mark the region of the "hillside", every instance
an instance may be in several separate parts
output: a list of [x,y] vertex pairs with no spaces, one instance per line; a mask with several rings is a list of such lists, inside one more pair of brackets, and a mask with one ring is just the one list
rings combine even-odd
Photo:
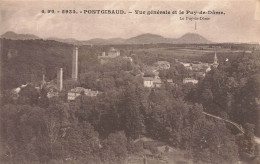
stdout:
[[29,40],[40,39],[39,37],[31,34],[18,34],[11,31],[9,31],[1,35],[1,38],[16,40]]
[[64,67],[64,76],[67,77],[70,75],[71,66],[71,62],[72,46],[68,44],[47,40],[49,41],[39,40],[11,40],[7,39],[3,40],[1,39],[2,44],[1,59],[1,69],[3,73],[1,80],[1,89],[8,89],[17,87],[28,82],[33,82],[42,80],[42,75],[45,74],[47,80],[53,80],[56,76],[56,69],[60,67]]
[[77,39],[71,38],[63,39],[54,37],[50,37],[50,38],[45,39],[48,40],[52,40],[64,43],[73,44],[77,44],[81,41],[75,40]]

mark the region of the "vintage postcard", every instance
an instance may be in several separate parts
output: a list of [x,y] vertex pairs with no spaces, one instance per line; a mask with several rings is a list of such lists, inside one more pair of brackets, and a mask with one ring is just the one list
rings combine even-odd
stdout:
[[7,164],[260,164],[260,12],[260,0],[144,0],[110,0],[106,1],[76,0],[59,0],[53,1],[41,0],[0,0],[0,164]]

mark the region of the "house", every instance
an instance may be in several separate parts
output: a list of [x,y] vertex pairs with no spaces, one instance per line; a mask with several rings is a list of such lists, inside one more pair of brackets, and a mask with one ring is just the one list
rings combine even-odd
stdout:
[[44,84],[44,88],[45,88],[47,92],[47,96],[48,98],[55,97],[59,95],[59,89],[57,85],[56,85],[54,81],[50,81],[52,82],[48,82]]
[[192,70],[192,68],[191,63],[186,63],[180,62],[180,64],[181,64],[188,70]]
[[206,74],[205,72],[195,72],[196,79],[197,78],[204,78]]
[[198,82],[199,81],[193,78],[184,78],[183,81],[184,84],[188,83],[197,84]]
[[86,89],[82,87],[78,87],[71,89],[68,93],[68,97],[67,97],[69,101],[71,100],[75,100],[78,96],[82,95],[91,96],[89,97],[94,97],[98,95],[98,91],[93,91],[90,89]]
[[48,87],[47,97],[49,98],[53,97],[57,97],[59,94],[59,90],[57,88],[53,87],[49,88]]
[[111,47],[107,53],[107,56],[111,58],[114,58],[120,56],[120,51],[112,47]]
[[179,86],[175,83],[174,83],[172,79],[167,79],[166,82],[168,85],[176,87]]
[[167,79],[166,82],[170,84],[173,84],[173,80],[171,79]]
[[106,51],[102,52],[101,56],[98,56],[98,60],[99,59],[101,64],[107,63],[106,62],[110,59],[116,58],[116,57],[120,56],[120,51],[112,47],[106,52],[104,52]]
[[18,93],[22,90],[21,89],[26,87],[29,83],[28,83],[24,85],[22,85],[19,87],[12,89],[12,93],[15,94],[20,94]]
[[13,99],[17,99],[19,96],[20,91],[28,85],[30,84],[28,83],[26,84],[24,84],[19,87],[15,88],[11,90],[12,97]]
[[129,60],[130,62],[134,62],[133,61],[132,57],[130,57],[124,56],[123,59]]
[[144,83],[144,87],[149,87],[150,88],[154,87],[153,79],[155,78],[152,77],[143,77]]
[[144,83],[144,87],[153,88],[161,87],[162,83],[160,78],[150,77],[143,77]]
[[206,71],[206,73],[210,71],[211,71],[211,67],[209,67],[211,66],[207,67],[205,71]]
[[102,52],[101,56],[98,56],[98,59],[113,58],[120,56],[120,51],[112,47],[106,52]]
[[186,63],[180,62],[180,65],[181,63],[184,67],[188,67],[191,66],[191,63]]

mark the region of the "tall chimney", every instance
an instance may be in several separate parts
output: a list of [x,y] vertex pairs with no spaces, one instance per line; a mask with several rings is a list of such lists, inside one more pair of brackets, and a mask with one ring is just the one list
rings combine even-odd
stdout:
[[46,82],[45,79],[45,74],[43,74],[43,78],[41,84],[41,89],[42,89]]
[[62,91],[63,87],[63,68],[60,68],[57,73],[57,83],[59,91]]
[[73,50],[72,61],[72,79],[75,81],[77,81],[78,77],[78,49],[76,46]]

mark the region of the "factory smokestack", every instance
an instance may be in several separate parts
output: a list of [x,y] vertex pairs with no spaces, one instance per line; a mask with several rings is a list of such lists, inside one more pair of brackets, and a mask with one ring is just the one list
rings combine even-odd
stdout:
[[46,83],[45,79],[45,75],[43,73],[43,78],[41,84],[40,88],[41,86],[41,90]]
[[77,81],[78,77],[78,49],[76,46],[73,50],[72,59],[72,79],[75,81]]
[[63,68],[60,68],[57,73],[57,83],[59,91],[62,91],[63,87]]

